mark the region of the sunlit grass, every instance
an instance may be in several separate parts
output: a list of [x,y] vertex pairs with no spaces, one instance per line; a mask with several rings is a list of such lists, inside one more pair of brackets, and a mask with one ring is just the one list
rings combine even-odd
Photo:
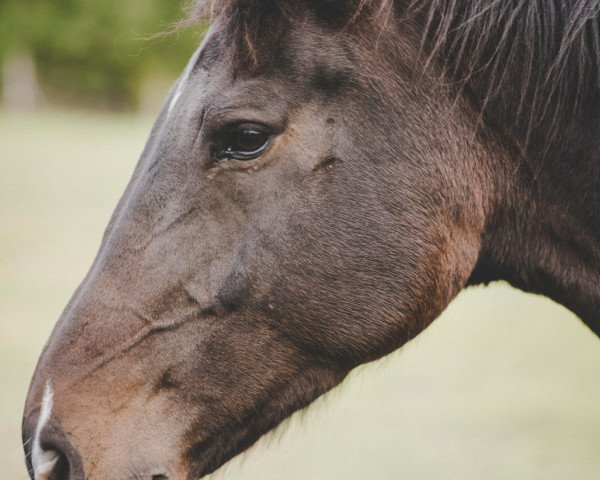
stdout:
[[[302,422],[293,420],[279,441],[265,442],[217,476],[224,480],[301,480],[310,479],[342,480],[431,479],[592,480],[600,477],[600,342],[571,313],[543,298],[522,294],[503,285],[470,290],[459,297],[441,319],[396,355],[359,369],[341,388],[305,416]],[[0,477],[12,480],[26,477],[20,446],[20,418],[27,387],[38,355],[56,319],[92,261],[108,218],[127,182],[151,126],[151,119],[113,115],[54,112],[16,115],[0,112],[0,382]]]

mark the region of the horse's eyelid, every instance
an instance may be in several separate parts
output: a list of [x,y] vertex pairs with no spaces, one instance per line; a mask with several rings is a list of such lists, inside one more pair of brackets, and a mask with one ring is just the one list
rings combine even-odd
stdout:
[[270,134],[267,139],[263,145],[259,148],[251,152],[234,151],[228,152],[225,150],[217,150],[215,154],[215,158],[219,161],[226,159],[245,160],[252,160],[258,158],[263,155],[268,148],[272,138]]

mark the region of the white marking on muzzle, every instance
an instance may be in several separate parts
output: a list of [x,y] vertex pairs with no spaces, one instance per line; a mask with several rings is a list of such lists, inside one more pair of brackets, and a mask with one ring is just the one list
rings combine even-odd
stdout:
[[170,114],[176,105],[195,66],[199,58],[201,53],[204,49],[208,40],[211,35],[213,31],[212,25],[207,31],[201,44],[194,54],[193,54],[184,71],[178,83],[175,91],[171,100],[169,104],[167,115],[171,115]]
[[31,457],[35,480],[48,480],[52,471],[55,466],[58,459],[58,453],[52,450],[45,450],[41,447],[40,436],[43,429],[46,425],[50,417],[53,405],[53,397],[54,393],[50,381],[48,381],[45,387],[41,407],[40,415],[36,427],[34,437]]

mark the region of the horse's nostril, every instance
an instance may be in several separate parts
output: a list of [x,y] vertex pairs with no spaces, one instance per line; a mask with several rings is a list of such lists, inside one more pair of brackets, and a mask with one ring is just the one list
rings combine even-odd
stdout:
[[59,456],[53,471],[48,480],[70,480],[70,467],[69,462],[67,458],[64,454],[59,452]]
[[158,474],[160,475],[154,475],[152,476],[152,480],[168,480],[168,478],[167,476],[163,474]]
[[31,443],[32,445],[31,450],[26,452],[29,456],[30,460],[29,465],[31,469],[33,480],[84,480],[85,478],[81,457],[77,451],[70,442],[67,436],[61,428],[54,423],[47,423],[43,429],[38,428]]
[[65,455],[56,449],[50,450],[43,450],[41,454],[37,452],[37,458],[33,458],[33,466],[34,480],[69,480],[69,476],[70,470],[68,461]]

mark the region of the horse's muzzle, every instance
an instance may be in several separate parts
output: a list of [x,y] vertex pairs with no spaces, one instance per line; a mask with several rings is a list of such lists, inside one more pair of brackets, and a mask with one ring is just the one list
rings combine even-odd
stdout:
[[[81,456],[69,441],[66,434],[56,425],[50,422],[37,436],[35,431],[30,440],[25,446],[25,452],[30,476],[32,480],[82,480],[91,479],[90,475],[86,476]],[[171,480],[171,472],[167,469],[153,467],[150,471],[139,472],[126,468],[124,473],[119,471],[113,478],[117,480]],[[92,474],[93,479],[97,477]]]

